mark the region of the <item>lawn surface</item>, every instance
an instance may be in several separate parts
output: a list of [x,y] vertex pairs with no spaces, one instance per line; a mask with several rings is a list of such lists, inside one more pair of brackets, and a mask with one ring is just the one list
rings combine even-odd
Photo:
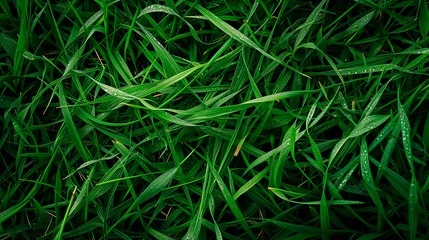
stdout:
[[291,0],[175,1],[97,0],[92,1],[0,0],[0,124],[0,239],[254,239],[429,239],[429,168],[426,164],[429,160],[429,9],[426,0],[402,0],[311,1]]

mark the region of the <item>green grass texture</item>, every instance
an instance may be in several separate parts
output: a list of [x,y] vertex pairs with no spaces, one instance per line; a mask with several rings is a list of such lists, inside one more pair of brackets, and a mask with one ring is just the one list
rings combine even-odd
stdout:
[[429,122],[429,13],[427,0],[217,0],[211,1],[157,0],[0,0],[0,239],[153,239],[268,240],[334,239],[429,239]]

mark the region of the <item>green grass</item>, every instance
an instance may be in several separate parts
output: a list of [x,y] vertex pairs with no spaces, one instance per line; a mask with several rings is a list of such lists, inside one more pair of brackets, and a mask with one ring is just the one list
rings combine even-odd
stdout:
[[131,0],[59,1],[0,0],[0,121],[3,126],[0,135],[0,239],[362,239],[429,239],[429,166],[429,12],[427,2],[391,0],[321,1],[282,0],[276,1],[135,1]]

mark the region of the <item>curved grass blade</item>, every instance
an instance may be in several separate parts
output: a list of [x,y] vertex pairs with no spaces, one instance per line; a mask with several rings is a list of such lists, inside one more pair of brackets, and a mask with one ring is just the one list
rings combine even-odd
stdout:
[[[401,130],[404,148],[406,157],[410,166],[411,170],[414,176],[414,168],[412,150],[410,136],[411,130],[409,121],[404,109],[404,108],[400,102],[398,96],[398,102],[399,116],[402,132]],[[398,90],[398,94],[399,96],[399,92]]]
[[208,164],[213,175],[226,201],[232,212],[236,218],[240,223],[244,229],[251,239],[256,239],[248,225],[246,221],[235,200],[228,190],[228,188],[227,187],[218,173],[211,164],[212,163],[208,163]]
[[268,166],[267,168],[257,174],[251,179],[238,189],[236,193],[232,197],[236,200],[254,186],[262,179],[264,178],[269,171],[270,170]]
[[301,91],[292,91],[274,94],[258,98],[242,103],[243,104],[251,104],[269,102],[274,101],[281,100],[298,96],[302,96],[305,95],[319,92],[319,90],[303,90]]
[[294,47],[296,50],[300,44],[308,33],[312,25],[315,21],[317,18],[319,14],[322,9],[323,5],[327,2],[326,0],[322,0],[314,9],[307,19],[306,20],[301,26],[302,27],[298,33],[296,39]]
[[305,77],[310,78],[310,77],[304,74],[284,63],[279,59],[266,52],[249,38],[245,35],[228,24],[222,20],[214,14],[201,6],[197,4],[195,7],[201,14],[220,29],[227,34],[237,41],[256,50],[268,58],[281,64],[293,71]]
[[[297,204],[310,205],[319,205],[326,204],[327,207],[326,197],[324,203],[323,200],[317,201],[302,202],[293,200],[287,197],[283,192],[284,190],[276,188],[273,188],[269,187],[268,189],[274,193],[277,196],[285,201]],[[331,202],[330,200],[330,205],[350,205],[359,204],[363,204],[365,203],[361,201],[349,200],[332,200]]]
[[177,13],[171,8],[167,6],[157,4],[153,4],[144,8],[137,17],[138,18],[142,17],[143,15],[151,13],[160,12],[168,14],[173,15],[179,18],[188,25],[191,35],[199,42],[205,44],[199,37],[198,34],[190,23],[183,18],[182,16]]
[[152,181],[146,189],[141,193],[124,214],[123,213],[121,218],[120,218],[110,227],[109,232],[114,229],[116,225],[128,218],[129,213],[138,205],[144,202],[158,194],[160,192],[170,183],[178,169],[178,166],[167,171],[158,177],[153,181]]
[[427,36],[429,32],[429,10],[427,2],[428,1],[422,0],[420,2],[420,12],[419,21],[420,31],[423,39],[425,39]]

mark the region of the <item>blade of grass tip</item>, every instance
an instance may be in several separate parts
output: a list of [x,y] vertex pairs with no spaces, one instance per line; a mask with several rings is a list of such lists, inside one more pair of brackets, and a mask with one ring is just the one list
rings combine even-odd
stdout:
[[187,21],[173,9],[167,6],[157,4],[153,4],[144,8],[140,13],[137,18],[139,18],[146,14],[157,12],[160,12],[168,14],[173,15],[179,18],[188,25],[191,35],[199,42],[203,44],[207,44],[206,43],[202,41],[199,37],[197,32],[189,22]]
[[427,36],[429,32],[429,12],[428,5],[426,0],[421,0],[420,3],[420,10],[419,21],[420,31],[423,39],[425,39]]
[[342,75],[339,71],[335,64],[330,57],[326,54],[319,48],[313,43],[306,43],[301,45],[296,49],[302,48],[306,48],[313,49],[321,53],[325,59],[326,59],[337,75],[340,79],[344,87],[345,87],[345,83]]
[[298,233],[315,234],[317,234],[320,238],[320,235],[322,235],[326,233],[325,231],[319,228],[312,227],[304,225],[289,223],[271,219],[265,219],[266,221],[274,224],[283,229],[288,229],[286,230],[290,232],[290,231]]
[[[323,204],[323,201],[319,201],[301,202],[293,200],[287,197],[286,197],[285,193],[292,197],[294,199],[302,197],[305,197],[307,194],[295,192],[295,191],[279,189],[277,188],[268,187],[268,189],[272,192],[278,197],[288,202],[297,204],[312,205],[319,205]],[[360,204],[364,204],[364,202],[351,200],[346,200],[341,199],[337,200],[333,200],[329,202],[329,205],[347,205]]]
[[306,20],[300,27],[302,27],[298,33],[294,47],[294,49],[297,49],[300,44],[308,33],[312,25],[315,21],[319,14],[322,9],[323,5],[327,2],[326,0],[322,0],[314,9]]
[[317,145],[314,141],[312,137],[311,137],[309,133],[307,136],[308,136],[311,146],[312,151],[316,161],[315,162],[317,170],[321,171],[322,172],[324,171],[324,167],[325,167],[322,156],[320,150]]
[[384,216],[384,208],[382,204],[378,194],[377,189],[375,186],[372,175],[369,163],[369,155],[368,151],[367,144],[364,138],[363,138],[361,142],[360,155],[360,162],[362,177],[364,181],[367,190],[370,196],[377,207],[379,212],[383,214]]
[[82,55],[85,48],[86,42],[85,40],[85,42],[76,52],[72,57],[67,64],[62,76],[64,77],[77,63],[81,59],[81,55]]
[[128,46],[130,46],[130,42],[131,36],[134,30],[136,22],[137,22],[138,14],[138,13],[140,9],[139,7],[135,12],[133,17],[131,21],[131,25],[130,25],[126,35],[125,37],[125,41],[123,49],[124,49],[123,56],[124,59],[126,59],[127,53],[127,51],[132,50],[132,48]]
[[[391,121],[389,121],[385,126],[379,133],[374,141],[370,144],[369,149],[370,152],[374,150],[382,141],[388,137],[389,137],[389,135],[393,130],[394,125],[395,127],[395,121],[393,120]],[[377,180],[376,182],[378,182]]]
[[129,86],[133,85],[131,81],[131,80],[135,80],[129,68],[125,61],[116,49],[112,48],[108,48],[108,53],[110,61],[111,61],[113,66],[123,79],[128,86]]
[[254,186],[261,180],[264,178],[271,168],[267,167],[265,169],[257,174],[251,179],[238,189],[236,193],[234,194],[233,198],[236,200]]
[[156,239],[161,240],[175,240],[175,238],[168,237],[168,236],[150,227],[149,227],[147,231],[150,235]]
[[5,0],[1,0],[0,2],[0,6],[4,14],[5,13],[8,17],[8,19],[13,19],[14,17],[14,15],[11,10],[7,1]]
[[182,71],[181,67],[180,67],[171,55],[151,33],[147,30],[141,24],[137,23],[140,28],[143,32],[157,53],[160,59],[167,74],[167,77],[171,77]]
[[266,52],[249,38],[245,35],[228,24],[222,20],[214,14],[201,6],[197,4],[195,7],[203,16],[211,22],[217,27],[234,39],[239,42],[256,50],[268,58],[279,63],[284,66],[293,71],[307,78],[312,78],[302,73],[296,69],[284,63],[277,58]]
[[[268,190],[272,191],[275,195],[284,200],[291,203],[307,205],[317,205],[326,204],[323,208],[327,209],[327,202],[326,197],[325,199],[325,203],[321,200],[322,201],[299,202],[299,201],[292,200],[283,193],[287,193],[289,195],[294,197],[294,199],[298,197],[305,197],[306,194],[298,193],[291,191],[269,187],[268,186]],[[345,200],[342,199],[338,200],[334,200],[330,201],[330,205],[349,205],[360,204],[364,204],[364,202],[351,200]]]
[[[382,166],[381,169],[382,170],[384,175],[389,182],[390,182],[392,187],[396,189],[400,196],[406,199],[409,197],[410,182],[390,168]],[[370,157],[371,161],[377,165],[378,166],[380,166],[380,163],[374,159],[375,158]]]
[[[274,165],[271,169],[269,176],[270,178],[269,185],[277,188],[282,186],[281,185],[283,180],[283,172],[285,163],[290,152],[290,148],[286,148],[281,151],[280,152],[278,157],[273,165]],[[282,143],[283,144],[290,141],[291,133],[295,125],[294,125],[288,129],[282,138],[283,138]]]
[[[280,152],[281,152],[290,147],[290,140],[287,140],[279,146],[272,150],[260,156],[251,163],[244,172],[243,175],[244,176],[245,174],[256,166],[266,161],[272,156]],[[305,131],[301,131],[303,132],[299,132],[296,136],[296,141],[298,141],[305,133]]]
[[[362,177],[366,188],[368,193],[376,206],[379,212],[395,233],[399,234],[397,231],[396,227],[391,222],[385,212],[385,210],[382,202],[378,193],[378,190],[375,185],[372,175],[369,163],[369,158],[370,158],[368,149],[367,144],[364,138],[362,138],[360,152],[360,161]],[[379,232],[382,229],[378,229]]]
[[15,39],[10,38],[6,35],[2,33],[0,35],[0,44],[4,47],[2,48],[6,51],[7,55],[13,59],[15,58],[15,54],[17,46],[17,41],[13,40]]
[[[81,204],[85,204],[84,200],[88,193],[89,185],[92,180],[94,174],[96,169],[98,169],[94,166],[93,166],[88,177],[85,181],[81,190],[80,193],[76,199],[75,203],[73,205],[70,210],[70,215],[73,216],[74,212],[75,209]],[[85,209],[85,216],[87,213],[88,209]]]
[[[229,165],[231,160],[233,159],[229,158],[229,154],[233,147],[240,131],[243,120],[245,113],[245,111],[241,111],[238,116],[237,121],[233,135],[232,135],[228,144],[224,150],[223,156],[220,163],[218,171],[222,174],[225,165]],[[252,94],[247,94],[246,98],[244,99],[246,100],[250,99],[251,95]],[[249,88],[248,93],[250,93],[250,89]],[[229,183],[233,184],[232,182]],[[227,160],[230,159],[229,161]],[[230,190],[233,191],[232,189]],[[233,192],[231,193],[234,194]]]
[[311,123],[307,128],[307,129],[312,127],[319,122],[322,118],[327,112],[331,107],[334,102],[337,98],[337,97],[340,92],[340,88],[339,87],[329,103],[328,104],[316,118]]
[[[362,177],[364,181],[366,189],[377,208],[379,213],[381,213],[381,215],[385,217],[384,207],[383,206],[381,201],[374,183],[369,163],[369,155],[368,151],[367,144],[364,138],[363,137],[361,144],[360,161]],[[378,225],[377,231],[380,231],[380,225]]]
[[209,206],[209,210],[212,217],[214,223],[216,239],[219,240],[223,239],[222,234],[218,225],[216,222],[215,217],[215,204],[213,196],[211,195],[209,198],[208,202]]
[[[58,145],[54,145],[54,149],[52,153],[52,155],[48,163],[44,168],[44,170],[42,176],[38,179],[37,180],[38,184],[37,182],[30,191],[26,194],[25,198],[21,200],[15,205],[11,207],[10,207],[2,212],[0,212],[0,224],[4,222],[11,217],[21,209],[35,196],[39,189],[41,185],[39,182],[44,180],[48,174],[50,168],[54,162],[57,158],[57,154],[59,150],[58,146],[62,143],[63,138],[59,138],[57,144]],[[59,172],[61,171],[56,171]]]
[[[351,175],[352,174],[348,174],[345,178],[340,184],[338,190],[331,181],[328,181],[328,186],[330,193],[334,199],[335,198],[341,200],[343,199],[339,192],[341,189],[341,184],[345,185],[349,177],[350,179]],[[343,207],[347,210],[355,217],[364,224],[367,228],[373,230],[371,231],[375,231],[376,229],[376,227],[370,224],[364,220],[361,216],[357,214],[355,210],[348,205],[347,204],[343,204]],[[349,172],[352,173],[356,169],[359,164],[355,164],[355,167]],[[332,206],[334,200],[333,200],[331,204]],[[360,202],[363,203],[365,202]]]
[[377,184],[381,179],[382,175],[383,176],[384,172],[381,168],[386,168],[391,160],[391,157],[396,147],[396,145],[398,141],[401,130],[401,126],[398,117],[395,117],[391,122],[393,129],[393,130],[390,134],[390,138],[387,143],[383,152],[380,162],[380,166],[377,172],[376,179]]
[[352,138],[360,136],[378,127],[390,118],[389,114],[385,116],[383,115],[371,115],[366,117],[352,130],[352,131],[348,136],[347,138]]
[[[231,45],[234,41],[232,39],[228,39],[218,50],[214,55],[207,63],[198,65],[193,68],[202,68],[201,71],[188,83],[190,84],[197,80],[198,79],[205,73],[208,68],[212,66],[215,62],[221,61],[223,59],[234,58],[232,57],[237,56],[242,48],[240,47],[237,48],[227,53],[223,56],[221,56]],[[169,98],[169,99],[163,102],[159,107],[161,107],[167,104],[175,98],[176,98],[179,93],[178,91],[176,94],[172,94]],[[180,91],[182,91],[189,86],[184,86]],[[170,78],[166,80],[161,82],[160,84],[164,83],[166,81],[172,79]],[[188,71],[189,70],[186,70],[181,73]],[[178,75],[181,74],[180,72]]]
[[[69,46],[81,35],[85,32],[87,32],[88,28],[99,20],[103,14],[103,12],[102,10],[98,10],[100,11],[96,12],[90,17],[87,20],[79,30],[76,34],[72,34],[68,39],[67,43],[66,43],[65,47],[67,50]],[[102,22],[98,22],[97,27],[100,23]],[[46,7],[45,5],[44,9]]]
[[234,153],[234,157],[237,157],[238,156],[243,145],[248,135],[247,133],[239,142]]
[[404,109],[400,101],[400,94],[398,89],[398,105],[400,122],[402,131],[401,131],[404,148],[405,154],[411,169],[411,171],[414,177],[414,168],[412,150],[410,136],[411,130],[409,121]]
[[88,149],[82,144],[82,140],[76,128],[75,122],[73,121],[72,116],[69,110],[66,99],[66,93],[64,89],[63,83],[59,83],[59,89],[58,96],[60,101],[61,109],[67,128],[73,141],[74,145],[82,158],[86,161],[93,159],[89,153]]
[[328,206],[325,194],[325,191],[323,190],[321,199],[320,208],[320,217],[321,227],[324,232],[323,237],[323,239],[330,239],[330,235],[329,233],[331,222],[330,224],[329,211]]
[[82,164],[76,169],[71,173],[62,179],[64,180],[68,178],[73,175],[80,170],[86,167],[99,162],[109,160],[114,158],[119,155],[117,154],[113,155],[108,157],[95,160],[91,160],[86,162]]
[[[375,10],[372,11],[364,15],[353,23],[344,31],[335,35],[329,39],[326,43],[328,46],[343,40],[346,37],[352,34],[356,35],[356,33],[364,28],[372,19],[376,12]],[[353,38],[352,36],[349,41]]]
[[55,238],[56,239],[62,239],[62,234],[68,217],[70,209],[72,205],[73,199],[74,199],[77,187],[76,185],[73,191],[71,198],[66,211],[65,214],[65,215],[60,228]]
[[144,97],[150,95],[174,84],[189,76],[189,75],[202,68],[207,66],[206,64],[202,64],[183,71],[167,79],[162,81],[156,85],[143,92],[141,96],[139,97]]
[[[146,101],[133,95],[127,93],[119,89],[114,88],[105,84],[101,83],[87,75],[91,80],[95,82],[107,93],[117,98],[125,100],[132,100],[134,99],[139,101],[144,105],[144,109],[145,108],[155,111],[153,113],[159,117],[163,119],[179,125],[186,126],[197,126],[193,124],[185,121],[177,117],[163,111],[176,111],[172,109],[159,109],[146,102]],[[143,107],[136,105],[130,104],[125,104],[130,107],[143,108]]]
[[23,54],[25,51],[28,40],[27,38],[28,34],[28,27],[27,18],[28,20],[27,12],[28,4],[29,2],[25,0],[21,0],[17,1],[18,8],[18,12],[20,23],[19,36],[14,57],[14,60],[13,75],[18,76],[20,76],[22,72],[23,68],[24,59]]
[[321,90],[302,90],[300,91],[292,91],[274,94],[258,98],[242,103],[243,104],[251,104],[269,102],[274,101],[281,100],[294,97],[297,96],[301,96],[312,93],[316,93],[320,91]]
[[365,240],[380,239],[380,237],[386,234],[386,232],[383,232],[379,233],[372,233],[366,234],[356,239],[359,240]]
[[[396,70],[402,72],[411,72],[397,65],[393,64],[378,64],[380,65],[367,66],[369,67],[361,66],[351,67],[337,70],[344,76],[374,73],[381,72],[385,72],[391,70]],[[338,74],[335,71],[331,70],[330,71],[320,72],[309,74],[312,75],[324,75],[333,76]]]
[[213,175],[226,201],[232,212],[244,229],[251,239],[256,239],[246,221],[236,202],[233,197],[229,192],[227,187],[218,173],[211,164],[212,163],[208,163],[208,164]]
[[380,99],[383,95],[383,93],[387,87],[387,86],[390,82],[390,79],[375,95],[372,99],[368,105],[364,110],[362,114],[364,118],[370,115],[374,111],[376,106],[380,100]]
[[[333,164],[335,158],[341,149],[344,144],[346,143],[349,138],[341,138],[343,139],[339,140],[332,150],[330,154],[330,156],[328,162],[327,170],[329,170],[330,169],[332,164]],[[326,176],[326,172],[325,170],[325,174]]]
[[119,223],[126,219],[131,211],[138,205],[153,197],[163,190],[167,185],[173,178],[178,169],[178,167],[174,167],[161,175],[154,180],[149,185],[138,197],[132,204],[124,214],[122,214],[122,217],[117,220],[114,224],[112,224],[108,232],[109,232],[115,228]]
[[318,102],[320,98],[318,98],[312,105],[309,111],[308,112],[306,119],[306,123],[305,124],[307,133],[309,133],[309,127],[310,123],[313,118],[317,105]]
[[85,49],[86,43],[87,45],[88,40],[90,40],[92,36],[96,31],[95,30],[97,29],[91,29],[91,30],[86,38],[82,43],[81,47],[76,52],[70,59],[66,66],[65,71],[64,69],[63,76],[65,76],[81,59],[81,57]]
[[186,234],[183,238],[183,240],[193,240],[198,239],[199,233],[200,235],[202,220],[204,219],[203,216],[206,210],[206,206],[208,199],[208,195],[210,192],[209,186],[209,182],[212,182],[212,178],[210,174],[210,170],[208,164],[206,166],[204,177],[203,188],[201,194],[201,199],[199,203],[199,207],[197,212],[194,216]]
[[[296,160],[295,151],[296,136],[296,132],[299,131],[299,127],[297,128],[295,127],[295,123],[291,128],[290,143],[290,152],[296,166],[298,166],[298,164]],[[309,182],[316,188],[318,188],[317,187],[304,171],[299,167],[298,168],[298,169],[301,173],[307,180]]]

